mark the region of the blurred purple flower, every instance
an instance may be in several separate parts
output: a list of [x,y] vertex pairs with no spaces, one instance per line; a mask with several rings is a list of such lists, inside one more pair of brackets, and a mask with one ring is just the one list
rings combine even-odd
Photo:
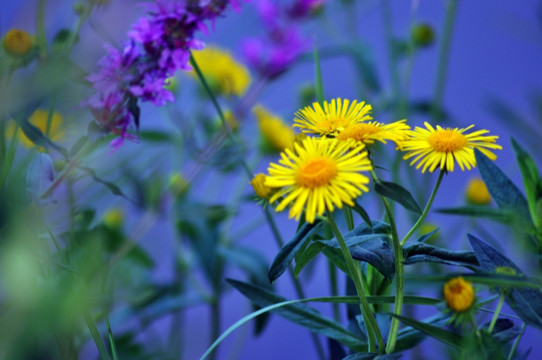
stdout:
[[155,2],[141,4],[148,14],[136,22],[128,34],[130,41],[125,44],[122,52],[110,45],[106,45],[107,54],[98,62],[98,71],[87,78],[92,84],[96,92],[85,103],[91,110],[98,124],[108,132],[120,135],[110,144],[114,148],[120,147],[125,139],[136,140],[137,136],[128,134],[128,130],[133,124],[137,132],[139,123],[139,112],[138,101],[148,101],[159,107],[174,101],[173,93],[164,88],[166,79],[179,70],[192,70],[189,64],[190,50],[201,50],[204,46],[203,42],[194,38],[197,31],[209,33],[204,21],[214,21],[230,5],[238,11],[240,4],[238,0],[156,0]]
[[269,0],[257,0],[256,7],[259,16],[265,26],[266,33],[264,37],[246,39],[242,42],[241,50],[248,64],[263,77],[274,78],[282,74],[297,60],[299,56],[309,48],[310,41],[302,35],[296,22],[304,19],[308,17],[314,9],[323,4],[326,0],[296,0],[294,4],[287,8],[281,8],[278,2]]

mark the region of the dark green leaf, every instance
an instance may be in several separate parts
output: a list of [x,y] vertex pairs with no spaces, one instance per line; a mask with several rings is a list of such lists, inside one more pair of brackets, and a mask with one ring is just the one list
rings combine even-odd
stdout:
[[381,355],[373,353],[358,353],[356,354],[352,354],[343,358],[343,360],[395,360],[399,359],[402,355],[403,354],[389,354]]
[[[513,288],[506,291],[506,302],[524,322],[537,328],[542,329],[542,291],[538,288]],[[518,279],[522,279],[523,274],[519,267],[493,247],[468,233],[469,240],[479,262],[482,270],[487,273],[495,273],[497,267],[505,267],[513,269],[518,276]]]
[[392,182],[382,181],[377,181],[375,184],[375,191],[379,194],[397,202],[404,206],[408,210],[421,214],[422,210],[421,209],[409,191],[400,185]]
[[352,207],[353,210],[359,214],[361,218],[365,221],[365,223],[371,226],[371,220],[368,214],[363,207],[356,202],[355,201],[354,207]]
[[[507,343],[516,338],[520,335],[522,331],[520,326],[510,319],[506,318],[498,318],[491,334],[494,338],[494,339],[503,344]],[[480,329],[487,331],[490,325],[490,321],[488,321],[482,325]]]
[[511,141],[522,176],[524,186],[531,215],[535,214],[536,201],[542,197],[542,191],[539,172],[535,162],[527,151],[518,143],[512,138]]
[[293,238],[282,247],[273,262],[269,270],[268,275],[269,281],[272,283],[285,271],[297,252],[301,249],[306,242],[310,240],[313,234],[323,225],[319,219],[312,224],[307,223],[303,225]]
[[492,197],[500,208],[512,211],[521,219],[526,223],[530,223],[530,215],[528,205],[526,199],[520,191],[504,173],[486,156],[477,149],[475,149],[475,154],[478,168],[483,179]]
[[[418,243],[424,243],[428,240],[439,231],[439,228],[435,228],[435,229],[419,237],[416,241]],[[410,241],[407,241],[407,245],[409,242]]]
[[294,274],[297,278],[303,268],[327,246],[319,242],[312,242],[310,244],[297,254],[296,258],[296,262],[294,270]]
[[68,151],[63,147],[59,145],[52,141],[44,135],[40,129],[32,124],[27,120],[19,120],[18,123],[25,136],[37,146],[41,146],[48,149],[53,149],[62,154],[65,158],[69,157]]
[[472,267],[478,267],[478,262],[476,257],[472,251],[454,251],[427,244],[417,242],[415,243],[408,244],[403,248],[405,261],[404,264],[407,265],[423,262],[430,262],[450,265]]
[[174,138],[172,134],[170,133],[159,131],[152,131],[149,130],[145,131],[141,131],[139,134],[141,140],[154,143],[160,143],[171,142]]
[[[304,304],[292,304],[274,310],[274,312],[292,322],[307,328],[312,331],[336,340],[342,344],[353,350],[362,351],[366,350],[366,345],[362,341],[362,339],[343,328],[340,324],[323,316],[316,310]],[[234,280],[228,279],[228,282],[253,302],[262,307],[268,306],[277,303],[287,301],[282,297],[270,292],[266,289]]]
[[134,203],[135,203],[135,200],[134,200],[123,193],[123,191],[115,184],[109,181],[101,179],[101,178],[96,175],[96,171],[94,169],[87,167],[79,167],[79,169],[83,171],[89,175],[95,181],[105,186],[115,195],[120,196]]
[[440,327],[417,321],[417,320],[394,314],[391,314],[391,316],[398,318],[401,322],[416,329],[417,329],[443,343],[456,348],[460,348],[463,341],[463,337],[458,334],[444,329]]

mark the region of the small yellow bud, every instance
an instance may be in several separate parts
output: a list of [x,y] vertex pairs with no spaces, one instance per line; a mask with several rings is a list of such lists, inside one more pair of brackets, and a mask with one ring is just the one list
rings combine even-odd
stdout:
[[417,24],[412,28],[411,32],[411,36],[413,40],[415,45],[422,47],[425,47],[430,45],[434,42],[435,36],[433,28],[430,25],[421,23],[422,24]]
[[124,214],[122,210],[118,208],[112,208],[105,213],[103,217],[103,221],[106,226],[110,228],[121,228],[124,223]]
[[475,205],[488,205],[491,201],[491,196],[488,190],[486,185],[482,179],[478,178],[472,178],[467,185],[465,196],[468,203]]
[[32,37],[26,31],[18,29],[11,29],[5,36],[3,40],[3,45],[6,52],[13,56],[20,57],[25,55],[32,49],[33,45]]
[[292,148],[294,140],[296,135],[292,128],[285,123],[280,117],[270,112],[261,105],[258,105],[253,108],[253,112],[257,120],[262,140],[262,147],[263,152],[280,152],[288,148]]
[[260,198],[265,199],[269,196],[272,190],[272,189],[265,185],[266,175],[262,173],[258,173],[260,174],[256,174],[250,182],[254,190],[254,191]]
[[475,296],[474,288],[471,283],[467,281],[462,277],[457,277],[449,280],[444,286],[444,296],[447,306],[452,310],[456,312],[463,312],[471,308],[474,302]]
[[172,194],[175,198],[179,198],[183,196],[188,190],[189,186],[188,182],[181,173],[175,173],[171,175],[169,179],[169,183],[168,187]]

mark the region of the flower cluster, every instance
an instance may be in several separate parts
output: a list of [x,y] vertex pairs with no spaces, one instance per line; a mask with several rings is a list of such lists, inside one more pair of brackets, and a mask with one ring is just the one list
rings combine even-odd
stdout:
[[264,185],[277,190],[269,199],[270,204],[279,200],[276,210],[280,211],[291,205],[290,216],[299,219],[303,211],[307,222],[313,223],[317,215],[322,215],[326,210],[333,211],[334,207],[341,208],[344,204],[353,205],[353,199],[368,191],[367,186],[369,179],[359,172],[372,170],[372,164],[367,150],[375,146],[375,142],[386,144],[389,140],[394,142],[397,150],[407,151],[403,159],[413,158],[411,165],[419,161],[417,168],[423,167],[422,172],[428,169],[431,173],[438,167],[443,171],[453,171],[456,160],[461,170],[473,168],[476,164],[474,149],[479,149],[491,159],[497,158],[489,149],[502,149],[495,143],[498,136],[487,136],[488,130],[482,130],[466,133],[472,126],[465,129],[435,128],[425,122],[426,129],[416,127],[413,131],[404,119],[388,124],[372,121],[371,105],[361,102],[339,98],[314,104],[296,112],[293,126],[298,128],[305,134],[314,135],[294,143],[293,147],[284,147],[279,164],[271,163]]
[[242,45],[242,51],[247,61],[262,77],[273,78],[278,76],[287,70],[290,65],[307,49],[309,42],[301,33],[295,22],[309,18],[311,14],[323,6],[325,0],[297,0],[289,7],[281,7],[278,2],[269,0],[258,0],[256,3],[258,14],[266,30],[265,37],[257,37],[247,38]]
[[113,148],[120,146],[125,138],[136,139],[133,135],[128,134],[128,128],[132,125],[139,126],[139,114],[138,101],[150,101],[157,107],[173,101],[173,94],[165,88],[166,80],[178,70],[192,70],[189,64],[190,50],[201,50],[205,44],[194,37],[197,31],[209,33],[205,21],[214,21],[230,5],[238,9],[239,3],[235,0],[183,1],[156,0],[156,2],[143,4],[147,14],[139,20],[128,34],[129,39],[120,50],[106,44],[107,55],[99,62],[99,70],[87,78],[93,85],[96,92],[86,103],[92,111],[99,125],[104,129],[119,136],[112,144]]

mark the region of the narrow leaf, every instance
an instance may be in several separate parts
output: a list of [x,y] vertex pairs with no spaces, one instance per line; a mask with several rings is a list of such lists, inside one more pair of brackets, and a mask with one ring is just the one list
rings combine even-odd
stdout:
[[461,206],[463,207],[448,208],[444,208],[436,209],[435,211],[440,213],[472,217],[477,217],[490,219],[502,223],[509,224],[513,222],[515,217],[514,213],[512,211],[505,209],[499,209],[482,206]]
[[430,262],[450,265],[472,267],[478,267],[478,261],[473,251],[454,251],[442,248],[436,247],[432,245],[417,242],[409,244],[403,248],[405,261],[404,264],[407,265],[423,262]]
[[291,261],[299,250],[303,248],[304,244],[309,241],[311,237],[322,225],[321,221],[317,220],[313,224],[305,223],[291,240],[282,247],[273,262],[268,273],[269,282],[273,282],[284,273]]
[[298,253],[294,270],[294,275],[297,277],[305,266],[315,257],[327,246],[319,242],[313,242],[302,251],[303,252]]
[[439,341],[443,343],[456,348],[460,348],[463,341],[463,337],[458,334],[444,329],[436,326],[425,323],[409,318],[394,314],[390,315],[397,318],[406,325],[410,326],[421,331],[429,336],[434,338]]
[[535,162],[528,152],[518,143],[512,138],[511,141],[521,173],[525,191],[526,193],[529,209],[531,214],[534,214],[534,210],[537,198],[537,195],[542,195],[542,194],[537,194],[537,190],[542,190],[542,189],[538,189],[539,185],[539,172]]
[[409,191],[400,185],[392,182],[380,181],[375,183],[375,191],[379,194],[386,197],[399,203],[407,209],[421,215],[422,211],[414,198]]

